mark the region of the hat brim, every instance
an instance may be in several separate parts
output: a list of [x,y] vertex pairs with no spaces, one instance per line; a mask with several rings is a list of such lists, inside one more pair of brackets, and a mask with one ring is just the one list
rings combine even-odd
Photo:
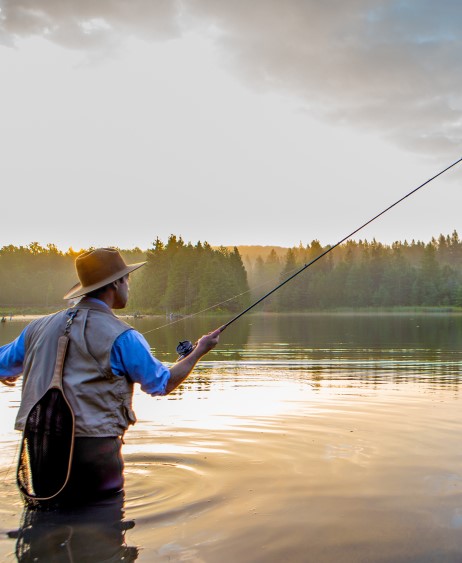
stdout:
[[141,267],[146,264],[146,260],[145,262],[137,263],[129,265],[125,268],[119,271],[95,284],[88,286],[84,286],[80,283],[75,284],[64,296],[63,299],[66,300],[75,298],[83,296],[91,292],[101,288],[108,284],[117,280]]

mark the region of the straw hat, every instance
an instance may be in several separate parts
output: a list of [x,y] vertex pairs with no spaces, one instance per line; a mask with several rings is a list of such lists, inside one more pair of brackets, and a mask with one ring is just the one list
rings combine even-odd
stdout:
[[119,251],[113,248],[100,248],[80,254],[76,259],[75,266],[80,282],[72,287],[63,297],[65,299],[71,299],[85,295],[102,287],[118,279],[143,266],[147,262],[143,262],[127,265],[120,254]]

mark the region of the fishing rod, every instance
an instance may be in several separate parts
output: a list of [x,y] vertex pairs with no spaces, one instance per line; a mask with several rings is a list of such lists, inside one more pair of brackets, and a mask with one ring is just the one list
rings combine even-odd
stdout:
[[[220,333],[237,320],[275,292],[315,263],[350,238],[377,219],[406,199],[462,161],[462,158],[460,158],[424,182],[390,205],[340,240],[335,244],[324,251],[315,258],[306,264],[280,283],[270,291],[232,318],[226,323],[219,328]],[[177,346],[176,350],[179,355],[179,360],[190,354],[195,347],[191,341],[181,341]]]

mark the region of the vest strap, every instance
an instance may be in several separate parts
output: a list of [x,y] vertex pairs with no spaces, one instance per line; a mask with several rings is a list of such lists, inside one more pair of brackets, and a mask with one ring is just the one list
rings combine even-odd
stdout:
[[57,355],[54,370],[53,377],[51,382],[49,388],[55,388],[63,391],[63,384],[62,379],[64,363],[66,355],[69,339],[68,335],[61,335],[58,340]]

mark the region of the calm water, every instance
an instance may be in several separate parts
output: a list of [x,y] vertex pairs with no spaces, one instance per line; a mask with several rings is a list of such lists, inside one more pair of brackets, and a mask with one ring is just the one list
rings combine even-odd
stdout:
[[[18,437],[12,430],[19,390],[0,389],[1,443],[0,560],[16,561],[16,550],[27,561],[95,561],[118,560],[213,562],[462,562],[462,400],[459,390],[462,372],[462,316],[426,315],[340,316],[245,316],[223,334],[220,345],[174,395],[154,399],[137,392],[135,402],[139,423],[127,433],[124,449],[126,464],[125,498],[55,518],[53,514],[24,514],[14,481]],[[194,339],[228,319],[210,318],[184,322],[153,332],[165,319],[136,319],[132,324],[145,334],[158,357],[170,363],[178,339]],[[25,323],[9,322],[0,325],[0,345],[15,337]],[[18,541],[5,534],[22,526],[25,530]]]

